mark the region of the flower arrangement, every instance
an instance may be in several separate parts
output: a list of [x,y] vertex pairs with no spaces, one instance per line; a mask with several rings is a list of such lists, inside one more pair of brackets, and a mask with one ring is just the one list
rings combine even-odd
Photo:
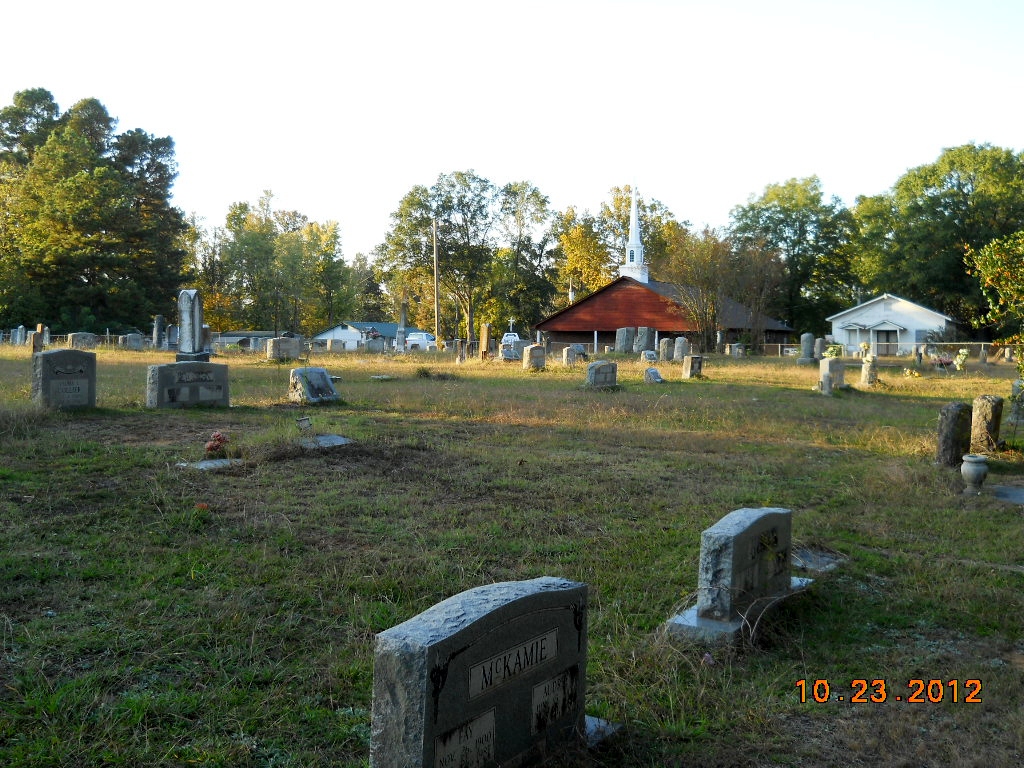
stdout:
[[969,356],[969,349],[965,348],[960,348],[953,362],[954,366],[957,371],[965,371],[967,360]]
[[862,354],[867,354],[870,350],[871,346],[870,342],[864,341],[859,344],[860,351],[861,349]]
[[823,355],[826,358],[838,358],[842,357],[844,350],[843,345],[839,344],[831,344],[826,346]]
[[920,374],[917,370],[910,368],[904,368],[903,373],[904,377],[913,378],[919,378]]
[[226,446],[229,442],[228,437],[219,431],[216,431],[211,434],[210,440],[206,442],[204,447],[207,459],[226,458]]
[[953,359],[951,356],[944,354],[933,355],[931,359],[933,364],[937,366],[948,366],[953,364]]

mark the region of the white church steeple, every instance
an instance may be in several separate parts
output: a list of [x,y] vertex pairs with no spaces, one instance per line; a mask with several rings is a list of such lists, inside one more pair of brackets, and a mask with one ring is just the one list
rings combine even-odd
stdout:
[[643,246],[641,242],[636,191],[634,185],[632,192],[628,241],[626,247],[623,261],[619,269],[620,276],[626,276],[646,284],[649,279],[647,265],[644,258]]

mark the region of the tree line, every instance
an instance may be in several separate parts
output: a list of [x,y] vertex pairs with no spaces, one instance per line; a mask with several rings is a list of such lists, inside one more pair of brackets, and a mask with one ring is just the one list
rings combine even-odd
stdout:
[[[55,331],[148,328],[153,314],[166,314],[181,286],[202,289],[206,317],[215,330],[248,328],[310,335],[345,320],[395,321],[402,303],[409,307],[411,323],[428,329],[434,326],[435,252],[440,334],[472,338],[482,321],[528,333],[533,323],[602,287],[615,277],[628,234],[630,187],[614,187],[598,211],[553,210],[547,197],[529,180],[495,183],[469,170],[441,174],[431,186],[415,185],[397,204],[388,230],[374,251],[345,261],[337,222],[313,222],[298,211],[274,210],[272,193],[230,206],[222,226],[207,228],[171,205],[170,190],[177,172],[172,139],[134,130],[115,134],[115,122],[100,102],[86,98],[63,113],[45,88],[16,93],[12,104],[0,110],[0,327],[47,321]],[[772,184],[732,210],[726,228],[696,230],[652,196],[638,199],[642,236],[652,279],[675,284],[699,333],[710,343],[726,298],[749,306],[752,318],[772,315],[799,331],[827,332],[825,317],[879,293],[890,292],[939,310],[988,337],[1017,334],[1024,308],[1020,277],[1024,248],[1024,156],[983,143],[945,149],[934,163],[910,169],[883,194],[859,197],[851,208],[824,194],[820,180],[814,176]]]

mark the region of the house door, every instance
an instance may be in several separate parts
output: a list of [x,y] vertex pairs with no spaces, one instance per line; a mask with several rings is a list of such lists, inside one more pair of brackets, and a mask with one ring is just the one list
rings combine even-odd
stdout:
[[895,356],[898,351],[898,331],[894,330],[881,330],[876,332],[876,344],[875,355]]

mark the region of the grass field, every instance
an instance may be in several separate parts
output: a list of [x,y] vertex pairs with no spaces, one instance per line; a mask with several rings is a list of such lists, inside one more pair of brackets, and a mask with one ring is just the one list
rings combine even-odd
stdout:
[[[903,376],[903,363],[881,368],[879,386],[848,389],[828,399],[813,391],[818,369],[783,360],[708,358],[702,380],[681,381],[679,363],[660,363],[665,385],[644,385],[642,364],[619,358],[619,392],[585,392],[583,368],[525,372],[516,364],[470,362],[460,366],[444,355],[327,356],[311,361],[339,377],[343,404],[311,408],[287,403],[288,366],[230,356],[231,410],[145,410],[146,365],[172,361],[172,356],[99,350],[98,409],[79,413],[43,412],[30,403],[30,360],[26,351],[0,348],[0,531],[0,764],[15,766],[367,766],[374,635],[459,591],[490,582],[553,575],[590,584],[587,712],[625,724],[618,736],[569,764],[583,766],[1008,766],[1024,764],[1024,532],[1021,506],[963,494],[959,473],[933,465],[940,406],[989,393],[1009,397],[1014,368],[1006,363],[952,375]],[[773,613],[753,643],[729,652],[670,642],[658,630],[671,613],[693,602],[701,531],[735,508],[762,506],[791,508],[796,542],[845,556],[845,563]],[[1009,447],[991,458],[988,484],[1024,484],[1024,436],[1003,430]],[[199,459],[212,431],[223,431],[243,465],[216,474],[178,467]],[[316,432],[342,434],[356,443],[324,454],[298,448],[296,418],[310,415]],[[887,702],[849,703],[857,680],[886,680]],[[815,680],[828,681],[832,696],[821,704],[813,699]],[[981,681],[980,703],[964,701],[968,679]],[[922,703],[908,703],[913,680],[923,680]]]

